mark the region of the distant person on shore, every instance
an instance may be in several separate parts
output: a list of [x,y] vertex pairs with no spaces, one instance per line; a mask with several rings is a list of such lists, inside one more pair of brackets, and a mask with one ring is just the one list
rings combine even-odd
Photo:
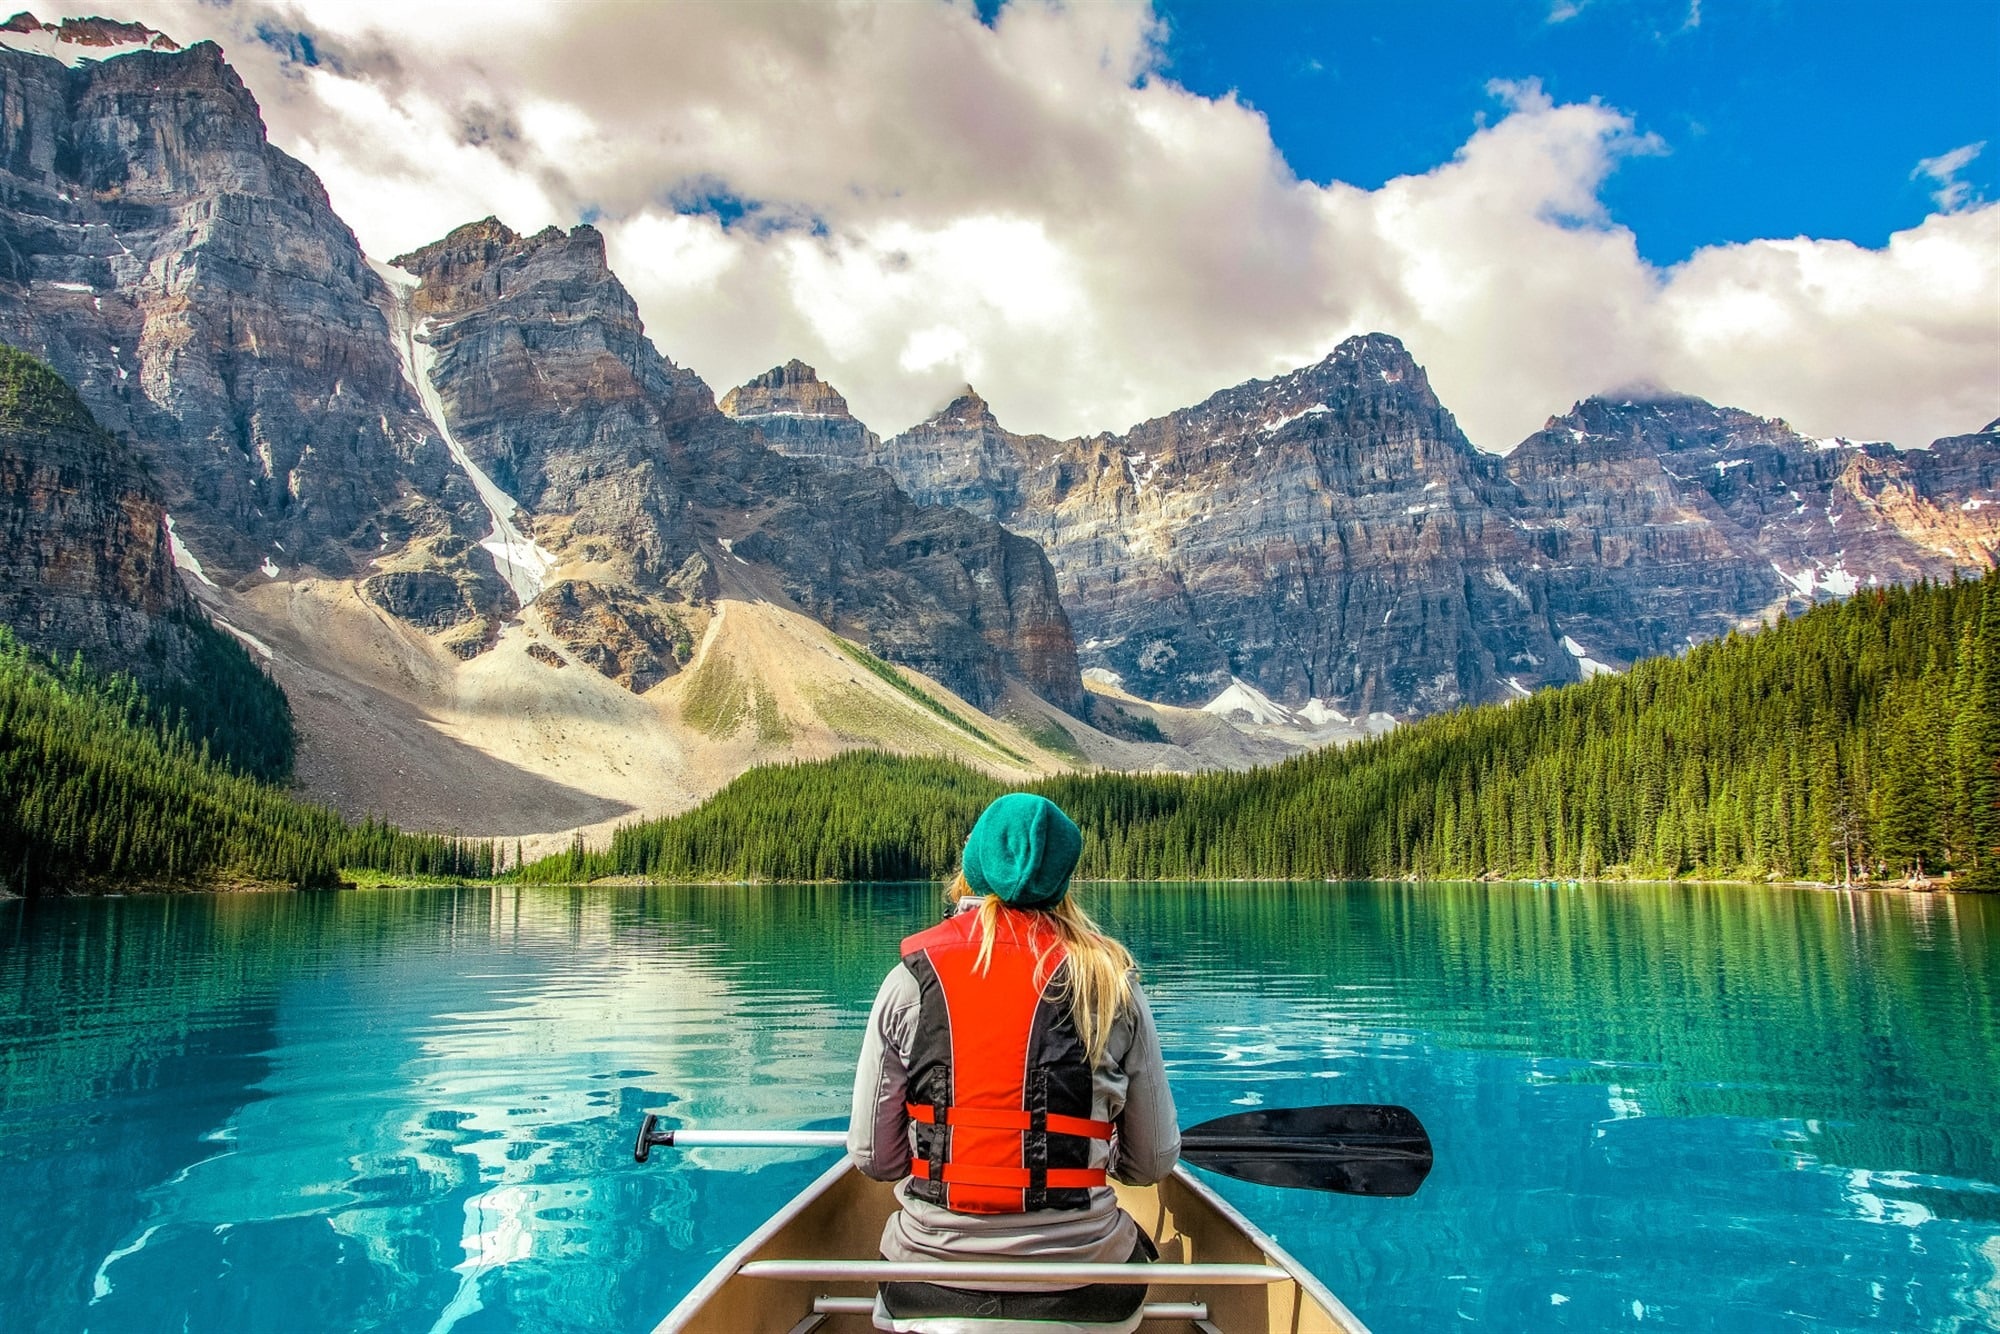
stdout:
[[[994,801],[977,819],[948,892],[954,911],[942,924],[907,938],[874,1003],[857,1071],[848,1149],[862,1172],[878,1180],[897,1180],[902,1209],[885,1226],[880,1251],[889,1260],[1124,1262],[1155,1258],[1151,1241],[1117,1203],[1106,1176],[1133,1184],[1157,1183],[1172,1171],[1180,1138],[1156,1031],[1129,953],[1066,895],[1083,842],[1077,826],[1051,801],[1017,792]],[[980,1291],[922,1283],[884,1283],[876,1301],[875,1324],[884,1330],[923,1331],[928,1317],[1042,1320],[1095,1329],[1130,1330],[1138,1323],[1145,1285],[1102,1284],[1055,1291]]]

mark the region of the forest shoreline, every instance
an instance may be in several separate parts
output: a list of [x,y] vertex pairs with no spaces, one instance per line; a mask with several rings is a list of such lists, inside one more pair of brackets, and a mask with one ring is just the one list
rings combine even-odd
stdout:
[[[942,882],[927,879],[858,881],[843,879],[652,879],[630,876],[602,877],[594,880],[521,882],[502,879],[424,876],[404,877],[366,871],[333,886],[302,888],[281,882],[223,876],[205,883],[145,883],[73,887],[54,893],[26,896],[0,888],[0,902],[269,893],[327,893],[429,888],[538,889],[735,888],[828,887],[863,883],[888,887],[927,886],[942,890]],[[1996,892],[1966,887],[1954,876],[1934,877],[1918,884],[1903,880],[1840,882],[1735,878],[1594,877],[1553,880],[1498,876],[1432,878],[1409,875],[1383,878],[1331,879],[1277,879],[1262,877],[1175,879],[1077,879],[1077,886],[1205,884],[1217,885],[1416,884],[1465,884],[1559,888],[1588,885],[1716,887],[1734,886],[1749,889],[1802,889],[1915,895],[1958,894],[1975,897]]]

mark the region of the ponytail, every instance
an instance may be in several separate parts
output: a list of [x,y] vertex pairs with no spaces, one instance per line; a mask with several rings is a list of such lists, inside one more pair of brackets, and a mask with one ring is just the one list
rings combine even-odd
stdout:
[[[1006,907],[996,896],[987,895],[978,908],[981,944],[974,968],[983,975],[989,967],[994,940],[1004,925],[1011,939],[1018,939],[1017,931],[1025,928],[1037,951],[1036,983],[1047,981],[1049,961],[1059,943],[1066,957],[1069,969],[1061,987],[1068,1000],[1073,1023],[1093,1068],[1102,1063],[1116,1017],[1130,1004],[1135,963],[1127,948],[1104,932],[1068,895],[1043,910]],[[955,904],[973,893],[960,872],[947,887],[947,898]]]

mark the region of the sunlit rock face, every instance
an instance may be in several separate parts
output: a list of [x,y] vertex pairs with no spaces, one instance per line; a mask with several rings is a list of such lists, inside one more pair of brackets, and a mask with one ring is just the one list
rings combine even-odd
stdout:
[[[870,449],[858,422],[844,439],[920,499],[959,506],[1040,541],[1055,565],[1087,669],[1151,699],[1214,704],[1249,686],[1274,705],[1320,714],[1425,713],[1460,703],[1505,699],[1687,646],[1776,611],[1865,586],[1986,568],[1997,549],[1993,429],[1916,450],[1805,439],[1782,423],[1682,396],[1587,400],[1501,458],[1473,450],[1399,341],[1373,334],[1347,340],[1318,365],[1236,387],[1120,434],[1060,441],[1008,432],[970,387],[931,419]],[[777,447],[816,449],[772,431]]]
[[1008,433],[970,388],[933,418],[882,444],[875,458],[918,498],[958,505],[1038,540],[1051,555],[1085,662],[1141,696],[1176,703],[1208,703],[1240,677],[1274,698],[1302,706],[1314,699],[1348,716],[1425,711],[1502,695],[1510,673],[1527,685],[1575,677],[1540,611],[1535,580],[1509,585],[1479,576],[1484,569],[1523,569],[1527,550],[1506,517],[1506,484],[1468,443],[1399,342],[1381,335],[1348,340],[1321,362],[1283,377],[1246,384],[1118,435],[1063,441]]
[[707,386],[654,349],[592,228],[519,237],[494,220],[471,224],[389,266],[369,263],[309,169],[268,144],[256,103],[212,43],[179,51],[147,29],[9,25],[0,48],[0,340],[48,359],[151,474],[185,548],[223,590],[316,574],[354,580],[373,603],[467,659],[485,652],[503,623],[568,578],[591,585],[557,600],[578,656],[636,691],[674,671],[684,572],[739,561],[815,614],[985,704],[1014,676],[1058,704],[1081,702],[1074,647],[1049,565],[1032,543],[956,511],[920,508],[878,473],[858,480],[771,452],[752,429],[720,413]]
[[717,418],[707,387],[691,372],[675,367],[647,341],[634,302],[605,264],[602,236],[589,226],[522,237],[489,217],[393,262],[419,281],[408,300],[416,337],[454,439],[493,483],[538,520],[531,535],[559,554],[615,563],[622,579],[654,583],[673,572],[698,544],[696,525],[671,460]]
[[812,459],[844,468],[872,464],[881,440],[850,414],[845,398],[819,378],[813,367],[795,359],[727,392],[719,406],[728,416],[753,424],[773,447],[791,457]]
[[1941,440],[1927,450],[1898,450],[1887,444],[1805,438],[1783,423],[1685,396],[1587,399],[1522,443],[1506,460],[1506,473],[1521,495],[1522,517],[1565,631],[1600,658],[1616,662],[1676,651],[1810,598],[1985,569],[2000,546],[2000,496],[1995,493],[2000,437],[1990,432]]
[[[267,566],[355,574],[363,556],[419,527],[448,528],[452,518],[424,500],[437,495],[450,463],[402,377],[373,294],[380,285],[310,170],[267,143],[256,103],[212,43],[181,51],[92,29],[102,60],[81,60],[72,68],[49,55],[0,48],[0,338],[46,359],[73,384],[104,427],[139,446],[184,540],[222,583],[265,580]],[[39,31],[0,33],[10,43],[56,38]]]

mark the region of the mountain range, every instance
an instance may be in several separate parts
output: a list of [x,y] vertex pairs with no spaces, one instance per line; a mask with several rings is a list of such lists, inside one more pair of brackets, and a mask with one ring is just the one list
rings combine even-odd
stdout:
[[1586,400],[1501,458],[1471,446],[1401,343],[1382,333],[1346,340],[1316,365],[1236,387],[1122,433],[1060,441],[1008,432],[970,388],[927,421],[884,441],[802,362],[790,362],[723,396],[653,346],[593,227],[521,235],[487,218],[395,259],[365,256],[310,169],[269,143],[255,100],[212,43],[185,48],[140,25],[15,18],[0,37],[0,340],[46,362],[74,387],[96,425],[0,433],[0,611],[31,644],[126,669],[172,670],[173,636],[198,607],[269,666],[299,717],[298,784],[344,811],[485,836],[554,838],[689,804],[751,764],[868,746],[960,756],[1010,779],[1084,763],[1126,768],[1235,766],[1390,727],[1394,720],[1616,669],[1830,594],[1989,567],[2000,544],[2000,424],[1920,450],[1802,438],[1783,424],[1658,391]]
[[725,395],[723,409],[759,427],[774,448],[822,463],[884,467],[915,499],[958,506],[1037,540],[1052,558],[1088,676],[1150,699],[1310,723],[1387,712],[1399,717],[1517,696],[1744,628],[1828,594],[1988,568],[2000,548],[2000,423],[1920,449],[1803,436],[1782,422],[1652,389],[1582,401],[1501,457],[1472,446],[1398,339],[1374,334],[1347,339],[1316,365],[1234,387],[1126,432],[1060,441],[1008,431],[970,387],[931,418],[885,441],[851,418],[840,395],[795,360]]

